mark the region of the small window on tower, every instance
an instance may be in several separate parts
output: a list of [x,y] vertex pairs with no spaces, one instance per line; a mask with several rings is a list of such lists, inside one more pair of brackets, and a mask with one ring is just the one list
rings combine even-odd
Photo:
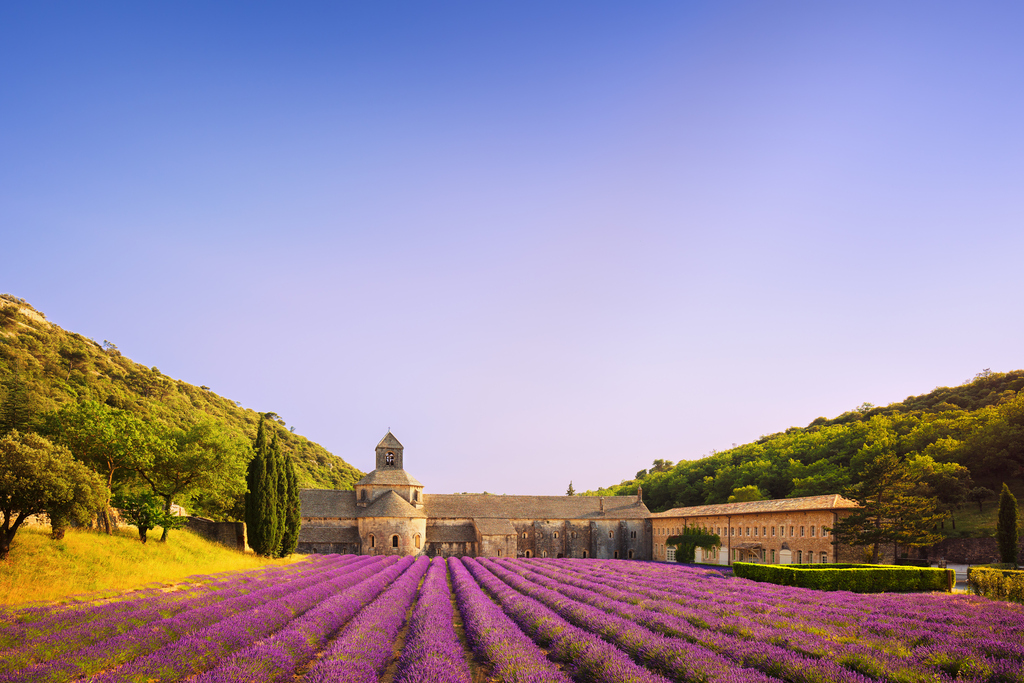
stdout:
[[385,464],[389,466],[393,466],[394,464],[394,454],[390,452],[389,451],[386,455],[385,460]]

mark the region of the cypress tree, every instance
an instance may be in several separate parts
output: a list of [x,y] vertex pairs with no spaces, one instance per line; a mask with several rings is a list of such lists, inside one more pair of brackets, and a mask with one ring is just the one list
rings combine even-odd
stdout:
[[287,487],[287,478],[284,458],[281,451],[277,433],[275,431],[270,450],[273,467],[273,477],[267,480],[273,482],[274,498],[274,509],[272,554],[276,557],[283,557],[282,549],[285,532],[288,494]]
[[1019,535],[1018,530],[1018,509],[1016,499],[1005,482],[1000,495],[997,528],[997,538],[1002,562],[1016,565],[1018,558]]
[[296,550],[301,522],[301,506],[297,478],[292,460],[289,454],[285,461],[285,470],[287,485],[287,493],[285,509],[285,529],[282,542],[281,555],[286,556],[291,554]]
[[246,513],[245,518],[249,545],[255,553],[268,556],[273,554],[276,548],[276,500],[277,494],[276,475],[271,450],[267,443],[264,423],[266,418],[261,416],[256,439],[253,445],[254,454],[247,471]]

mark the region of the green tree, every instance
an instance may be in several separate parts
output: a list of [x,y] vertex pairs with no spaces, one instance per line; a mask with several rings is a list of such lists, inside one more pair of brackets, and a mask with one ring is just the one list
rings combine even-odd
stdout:
[[[241,482],[244,470],[244,459],[249,451],[247,444],[213,419],[203,419],[186,428],[165,430],[161,445],[153,448],[153,458],[136,469],[137,474],[148,484],[151,491],[162,500],[164,514],[170,515],[173,504],[200,492],[214,496],[218,490],[235,488],[235,482]],[[166,541],[170,526],[160,525],[164,528],[160,541]]]
[[968,500],[978,504],[979,513],[983,513],[983,504],[995,496],[995,492],[983,486],[973,488],[968,494]]
[[277,550],[278,533],[277,528],[277,475],[272,452],[266,437],[265,417],[261,416],[253,447],[254,455],[248,466],[247,473],[247,492],[245,501],[248,542],[253,551],[260,555],[273,556]]
[[287,485],[287,495],[285,505],[284,530],[282,543],[281,556],[288,556],[296,550],[301,526],[301,503],[297,477],[292,459],[290,455],[285,458],[285,470]]
[[283,545],[286,529],[288,490],[288,478],[277,432],[275,428],[271,446],[271,452],[274,471],[274,480],[276,484],[275,507],[276,520],[274,524],[275,533],[273,545],[275,557],[284,557]]
[[727,502],[731,503],[738,502],[744,502],[766,500],[767,496],[755,485],[749,485],[734,489],[732,495],[729,496]]
[[672,536],[666,539],[666,545],[676,545],[676,562],[685,563],[694,563],[696,558],[696,549],[699,548],[710,551],[721,546],[721,540],[718,534],[710,533],[698,527],[685,527],[680,535]]
[[39,403],[16,372],[3,383],[2,389],[3,401],[0,405],[0,436],[16,429],[23,433],[30,430],[31,421]]
[[140,539],[144,545],[147,541],[148,531],[158,526],[163,527],[166,531],[168,527],[179,528],[184,524],[185,518],[173,516],[164,510],[162,502],[150,491],[132,492],[123,491],[115,495],[112,500],[113,505],[120,511],[124,519],[137,527]]
[[[66,405],[58,411],[44,416],[42,431],[56,442],[67,447],[76,456],[91,466],[105,478],[108,491],[114,488],[115,484],[122,483],[139,469],[150,466],[154,452],[163,446],[145,422],[132,414],[94,401],[84,401]],[[109,497],[99,514],[107,533],[111,533],[111,520],[107,511]]]
[[74,460],[69,467],[66,474],[66,480],[71,488],[71,497],[67,499],[53,499],[47,507],[46,511],[51,523],[51,535],[54,540],[63,539],[67,528],[72,525],[85,526],[90,524],[96,511],[104,505],[108,498],[108,490],[101,477],[93,470],[80,461]]
[[565,495],[568,496],[575,496],[576,492],[573,486],[572,482],[571,480]]
[[[0,528],[0,560],[5,559],[10,550],[11,543],[21,525],[32,515],[54,513],[59,520],[80,518],[88,514],[89,500],[77,501],[75,495],[82,490],[92,491],[103,486],[102,481],[83,464],[75,460],[67,448],[53,444],[42,436],[12,431],[0,440],[0,511],[3,515],[3,522]],[[101,490],[100,494],[106,501],[107,493]]]
[[940,537],[933,531],[941,515],[936,510],[936,500],[915,493],[916,482],[912,478],[906,465],[896,454],[893,442],[883,434],[873,442],[863,447],[851,464],[856,483],[846,489],[845,495],[860,504],[860,508],[838,522],[833,530],[839,541],[851,545],[864,545],[872,547],[872,562],[877,564],[882,543],[890,542],[896,545],[912,546],[927,545],[938,541]]
[[1006,483],[1004,483],[1000,495],[997,528],[997,538],[1002,562],[1016,565],[1018,558],[1019,535],[1018,524],[1018,508],[1016,499],[1010,490]]

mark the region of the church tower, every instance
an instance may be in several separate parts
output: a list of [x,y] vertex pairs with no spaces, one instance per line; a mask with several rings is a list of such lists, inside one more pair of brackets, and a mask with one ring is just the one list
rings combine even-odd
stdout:
[[376,447],[376,469],[381,470],[393,468],[400,470],[404,469],[403,464],[403,453],[404,447],[389,430]]

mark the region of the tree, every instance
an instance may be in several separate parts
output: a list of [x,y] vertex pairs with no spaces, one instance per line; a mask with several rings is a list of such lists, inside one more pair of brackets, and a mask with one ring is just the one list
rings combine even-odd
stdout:
[[721,540],[718,534],[709,533],[698,527],[685,527],[680,535],[672,536],[666,539],[666,545],[676,545],[676,561],[682,563],[695,563],[696,547],[709,551],[721,546]]
[[272,557],[277,550],[278,533],[277,528],[277,475],[272,453],[266,438],[265,417],[261,416],[256,438],[253,445],[254,455],[248,466],[247,475],[246,513],[245,518],[249,545],[256,554]]
[[274,471],[273,478],[276,487],[275,504],[275,513],[276,517],[274,527],[273,556],[278,557],[283,557],[283,545],[287,513],[288,489],[288,482],[284,459],[281,450],[277,431],[275,430],[271,445],[271,459]]
[[[9,552],[11,543],[21,525],[31,516],[53,511],[58,517],[77,518],[86,513],[92,500],[77,501],[75,495],[78,490],[92,490],[103,485],[97,476],[81,463],[76,461],[67,448],[53,444],[41,436],[13,431],[0,439],[0,511],[3,515],[3,522],[0,528],[0,560],[5,559]],[[106,501],[107,493],[101,490],[100,494]]]
[[969,501],[978,503],[979,513],[983,513],[983,503],[995,496],[995,492],[985,487],[975,487],[969,492],[967,497]]
[[997,538],[1002,562],[1016,565],[1018,558],[1019,532],[1018,527],[1018,510],[1016,498],[1012,493],[1006,483],[1004,483],[1000,495],[997,528]]
[[0,436],[16,429],[23,433],[29,430],[30,424],[38,404],[35,396],[27,390],[22,380],[14,373],[3,384],[3,401],[0,405]]
[[767,498],[757,485],[749,485],[734,489],[732,494],[728,498],[728,503],[766,500]]
[[[44,416],[42,431],[56,442],[67,447],[71,452],[105,477],[108,491],[119,481],[124,481],[127,476],[152,463],[153,453],[160,445],[153,432],[145,422],[130,413],[93,401],[65,405],[61,410]],[[108,510],[109,498],[105,502],[99,515],[108,534],[112,531]]]
[[166,531],[167,527],[180,528],[184,523],[184,518],[174,516],[164,510],[161,501],[149,491],[140,492],[121,492],[114,496],[112,500],[113,505],[120,511],[124,519],[137,527],[141,542],[146,544],[148,531],[158,526],[163,527]]
[[905,463],[899,459],[890,440],[884,436],[864,446],[850,464],[857,482],[845,490],[844,495],[860,504],[860,508],[838,522],[833,530],[841,543],[872,546],[872,563],[878,563],[881,544],[885,542],[907,546],[931,545],[941,539],[933,530],[942,515],[937,512],[935,499],[915,494],[915,484]]
[[284,463],[287,485],[287,495],[285,503],[284,530],[281,552],[282,557],[292,554],[297,547],[299,534],[301,526],[301,502],[299,494],[298,481],[293,462],[289,454]]
[[104,505],[108,498],[108,490],[101,477],[93,470],[76,459],[70,465],[66,475],[72,496],[68,499],[54,499],[45,508],[51,524],[51,537],[55,540],[63,539],[68,525],[86,526],[90,524],[96,511]]
[[[152,493],[161,499],[164,513],[170,516],[172,504],[200,492],[210,496],[225,488],[232,488],[234,482],[241,481],[248,445],[213,419],[203,419],[184,429],[169,429],[164,432],[160,446],[153,446],[153,460],[141,463],[136,472],[149,486]],[[160,541],[166,541],[170,526],[160,525],[164,528]]]
[[576,494],[575,490],[573,486],[572,482],[571,480],[565,495],[568,496],[575,496]]

